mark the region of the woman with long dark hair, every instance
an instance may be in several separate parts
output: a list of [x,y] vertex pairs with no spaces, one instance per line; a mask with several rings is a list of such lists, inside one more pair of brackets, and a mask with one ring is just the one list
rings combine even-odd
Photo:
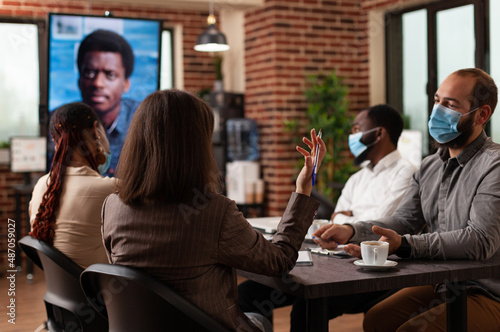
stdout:
[[72,103],[61,106],[52,114],[49,128],[51,136],[55,144],[55,152],[49,173],[40,178],[33,191],[32,199],[30,203],[30,219],[32,226],[31,235],[57,248],[82,267],[86,267],[94,263],[108,263],[102,242],[100,213],[104,199],[114,191],[114,180],[110,178],[104,178],[99,174],[104,172],[110,160],[109,145],[103,128],[96,113],[88,105],[81,103]]
[[280,276],[294,266],[305,235],[314,218],[319,203],[309,197],[312,188],[311,181],[316,145],[320,146],[320,162],[326,153],[326,148],[322,140],[312,130],[311,140],[303,139],[311,149],[311,154],[302,148],[298,148],[305,158],[304,167],[298,176],[296,192],[293,192],[273,240],[268,241],[248,223],[233,201],[218,193],[218,171],[212,151],[212,136],[214,125],[214,114],[207,104],[190,93],[178,90],[164,90],[149,95],[136,110],[118,164],[118,193],[108,196],[103,207],[103,239],[110,262],[140,268],[166,282],[189,300],[229,328],[239,331],[261,331],[239,308],[237,302],[236,269],[274,276]]

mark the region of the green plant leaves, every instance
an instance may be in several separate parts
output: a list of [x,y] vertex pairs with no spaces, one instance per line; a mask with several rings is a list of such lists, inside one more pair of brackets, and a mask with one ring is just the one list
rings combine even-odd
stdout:
[[[343,84],[343,79],[336,75],[336,71],[333,71],[325,75],[312,75],[307,77],[307,87],[304,93],[308,104],[306,115],[309,122],[309,128],[322,129],[322,137],[326,144],[328,152],[318,172],[317,181],[317,189],[335,202],[340,194],[340,189],[352,173],[356,171],[351,159],[346,160],[344,151],[347,149],[347,140],[351,129],[353,117],[348,111],[348,102],[347,98],[348,90],[347,86]],[[299,139],[308,133],[301,133],[301,123],[296,119],[285,121],[285,130],[293,133]]]

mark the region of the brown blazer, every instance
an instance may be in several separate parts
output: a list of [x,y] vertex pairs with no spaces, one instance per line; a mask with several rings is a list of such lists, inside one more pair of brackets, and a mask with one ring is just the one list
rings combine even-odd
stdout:
[[237,286],[235,269],[239,269],[272,276],[280,276],[286,271],[292,269],[298,256],[297,252],[320,204],[310,197],[293,193],[272,242],[268,241],[248,223],[233,201],[219,194],[213,194],[208,197],[199,193],[191,205],[181,204],[168,204],[133,208],[124,204],[115,193],[107,197],[102,210],[103,224],[102,230],[105,249],[111,263],[137,267],[163,280],[196,305],[230,328],[240,331],[251,331],[256,330],[239,308],[237,302]]

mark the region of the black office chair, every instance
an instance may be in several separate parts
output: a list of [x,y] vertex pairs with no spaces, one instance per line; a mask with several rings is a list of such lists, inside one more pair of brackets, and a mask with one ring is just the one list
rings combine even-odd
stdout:
[[104,304],[106,308],[110,332],[165,331],[209,331],[220,332],[229,331],[227,328],[166,285],[149,274],[134,268],[124,266],[107,264],[94,264],[87,268],[81,275],[80,279],[82,288],[91,303],[99,308]]
[[330,220],[331,216],[335,210],[335,204],[332,203],[330,199],[313,188],[311,193],[311,197],[317,200],[320,204],[315,218],[318,219],[325,219]]
[[108,331],[108,324],[103,314],[98,313],[88,301],[80,286],[79,278],[84,269],[78,265],[60,251],[44,242],[30,236],[26,236],[17,242],[19,246],[33,262],[43,270],[45,275],[47,291],[44,297],[47,315],[47,327],[50,332],[58,331],[104,332]]
[[36,246],[33,246],[33,241],[39,241],[30,236],[27,236],[18,241],[18,245],[25,254],[36,266],[42,270],[43,270],[43,268],[39,255],[38,256],[38,251]]

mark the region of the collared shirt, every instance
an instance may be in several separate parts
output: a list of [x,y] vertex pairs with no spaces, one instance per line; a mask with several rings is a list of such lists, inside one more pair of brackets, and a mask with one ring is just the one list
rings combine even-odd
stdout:
[[352,211],[354,215],[350,217],[342,214],[337,214],[333,221],[339,224],[348,223],[352,223],[365,220],[371,220],[391,215],[395,210],[409,187],[411,178],[417,168],[408,161],[402,158],[399,151],[395,150],[384,157],[374,166],[369,164],[350,177],[345,186],[335,208],[335,212],[344,211]]
[[110,127],[106,131],[111,153],[112,154],[110,166],[108,170],[104,175],[114,176],[121,151],[133,116],[137,107],[139,106],[140,102],[132,99],[122,98],[120,106],[120,111],[117,117]]
[[[377,225],[395,230],[399,235],[404,233],[411,247],[411,258],[452,259],[462,259],[481,260],[489,258],[500,249],[500,145],[492,142],[484,132],[455,157],[451,159],[448,149],[441,149],[436,153],[424,159],[419,170],[414,175],[409,189],[395,212],[392,216],[369,222],[350,224],[356,231],[351,241],[357,242],[367,239],[374,239],[378,238],[371,230],[372,225]],[[500,279],[495,279],[477,281],[492,295],[500,296]]]

